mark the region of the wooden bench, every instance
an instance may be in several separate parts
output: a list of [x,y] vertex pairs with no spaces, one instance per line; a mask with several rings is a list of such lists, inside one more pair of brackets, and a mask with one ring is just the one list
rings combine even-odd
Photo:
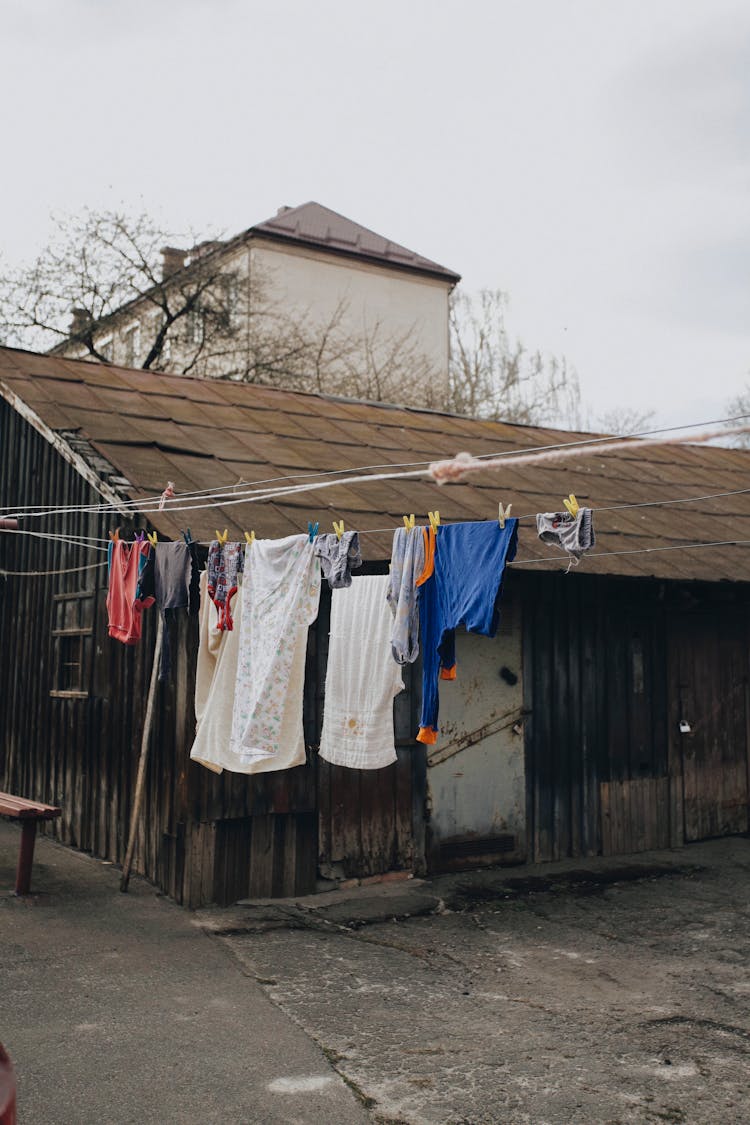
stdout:
[[40,820],[51,820],[61,815],[61,809],[56,807],[18,797],[4,792],[0,792],[0,815],[19,820],[22,826],[22,830],[16,878],[15,894],[24,895],[29,893],[37,825]]

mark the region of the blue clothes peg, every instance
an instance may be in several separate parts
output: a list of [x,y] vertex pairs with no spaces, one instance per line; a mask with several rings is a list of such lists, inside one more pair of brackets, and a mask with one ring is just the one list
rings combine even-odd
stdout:
[[185,542],[188,546],[192,543],[192,538],[191,529],[188,527],[183,533],[183,537]]
[[309,542],[312,543],[317,535],[319,530],[319,521],[317,521],[313,524],[312,522],[308,521],[308,530]]

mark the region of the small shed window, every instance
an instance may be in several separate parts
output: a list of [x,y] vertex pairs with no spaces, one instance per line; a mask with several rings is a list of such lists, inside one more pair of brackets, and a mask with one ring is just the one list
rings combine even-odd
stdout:
[[50,696],[54,698],[88,699],[92,658],[95,591],[82,591],[74,593],[54,595],[53,642],[54,646],[53,683]]

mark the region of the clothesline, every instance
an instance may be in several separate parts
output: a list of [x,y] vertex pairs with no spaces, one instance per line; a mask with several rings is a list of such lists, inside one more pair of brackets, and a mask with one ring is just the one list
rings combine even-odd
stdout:
[[106,559],[98,562],[75,567],[52,570],[16,571],[5,570],[0,568],[0,578],[15,577],[27,577],[54,576],[81,572],[109,565]]
[[[213,496],[211,503],[188,505],[167,501],[163,509],[173,512],[215,507],[224,507],[274,496],[279,496],[371,480],[404,479],[431,475],[424,470],[430,466],[450,465],[456,462],[437,462],[433,460],[392,465],[367,466],[293,474],[251,482],[249,490],[237,495],[241,483],[180,494],[173,499],[181,501]],[[471,469],[464,464],[461,471],[474,471],[477,461],[491,469],[501,464],[528,464],[540,460],[557,459],[584,454],[590,451],[589,447],[596,446],[603,452],[618,448],[634,449],[665,444],[683,443],[682,439],[656,439],[649,441],[637,441],[641,437],[658,433],[669,433],[708,425],[712,426],[748,418],[750,414],[731,418],[662,428],[631,435],[624,439],[613,439],[611,435],[543,446],[502,451],[497,454],[481,454],[471,460]],[[78,512],[92,514],[120,510],[117,506],[110,504],[69,506],[28,506],[5,514],[7,518],[23,518],[27,516],[43,516]],[[122,501],[121,505],[143,513],[161,510],[158,505],[162,498],[156,496]],[[750,426],[746,425],[695,435],[691,438],[691,442],[709,441],[719,437],[748,432]],[[337,477],[335,481],[324,479],[287,488],[263,489],[257,486],[281,481],[295,480],[309,476],[318,478]],[[347,474],[362,473],[371,468],[401,469],[413,465],[421,467],[411,472],[395,472],[351,477]],[[229,492],[218,492],[222,488],[230,488]]]
[[[588,552],[585,558],[648,554],[666,551],[746,545],[750,545],[750,540],[726,540],[722,541],[703,542],[613,551]],[[87,565],[59,570],[39,571],[11,571],[0,569],[0,577],[27,577],[46,576],[79,572],[107,565],[107,559]],[[550,555],[549,557],[517,559],[505,564],[509,566],[521,566],[551,563],[565,563],[565,559],[558,555]],[[391,531],[395,529],[385,529]]]
[[[506,463],[497,458],[483,460],[468,453],[459,453],[452,459],[437,461],[430,465],[429,476],[439,485],[460,481],[469,474],[505,468]],[[684,443],[683,439],[674,437],[639,440],[618,439],[600,447],[598,453],[603,454],[627,450],[631,453],[643,449]],[[553,450],[527,454],[521,453],[512,459],[511,464],[518,466],[578,457],[587,454],[589,450],[576,448],[568,450]],[[710,430],[691,436],[691,443],[706,443],[724,436],[738,435],[750,432],[750,426],[743,425],[719,430]]]
[[[692,503],[750,493],[750,488],[745,488],[671,499],[647,501],[590,507],[592,512],[602,512],[663,506]],[[69,535],[51,532],[41,532],[33,530],[0,528],[0,532],[19,535],[28,535],[43,539],[57,540],[75,545],[85,546],[89,544],[105,544],[110,541],[101,537]],[[359,529],[359,535],[392,534],[396,528],[392,526],[378,529]],[[522,520],[535,518],[537,513],[529,512],[514,518]],[[106,547],[93,547],[91,549],[106,550]],[[207,541],[201,541],[203,545],[207,545]]]

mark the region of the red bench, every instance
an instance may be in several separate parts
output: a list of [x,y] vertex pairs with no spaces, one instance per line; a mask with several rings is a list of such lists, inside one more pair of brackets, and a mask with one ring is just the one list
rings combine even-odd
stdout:
[[17,870],[15,893],[19,895],[29,894],[34,848],[38,821],[54,819],[62,814],[60,808],[14,796],[8,793],[0,792],[0,815],[19,820],[22,826],[22,830]]

